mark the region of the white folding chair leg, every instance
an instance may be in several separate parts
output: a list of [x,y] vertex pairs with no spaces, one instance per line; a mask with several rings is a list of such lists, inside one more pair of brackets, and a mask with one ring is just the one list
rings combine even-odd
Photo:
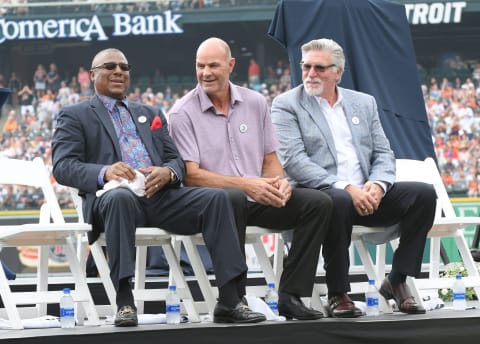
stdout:
[[95,308],[95,305],[86,281],[84,272],[77,259],[76,253],[72,241],[63,246],[63,248],[66,257],[75,282],[75,290],[74,299],[79,301],[77,309],[82,308],[82,311],[78,312],[77,322],[81,325],[83,324],[83,316],[85,312],[89,322],[93,325],[98,325],[99,321],[98,314]]
[[[38,267],[37,291],[48,291],[48,266],[49,246],[39,246],[38,249]],[[46,315],[47,311],[47,304],[43,303],[36,304],[37,313],[37,317]]]
[[414,277],[408,276],[407,275],[406,283],[410,290],[416,302],[420,304],[425,308],[425,306],[423,300],[419,291],[419,289],[416,284],[416,280]]
[[380,283],[383,279],[385,275],[385,271],[386,251],[386,244],[379,244],[377,245],[376,246],[376,264],[375,268],[376,272],[375,271],[376,278],[374,279]]
[[90,252],[94,259],[96,265],[103,285],[112,310],[111,314],[115,315],[117,311],[116,302],[116,292],[110,276],[110,270],[103,251],[101,246],[98,241],[93,243],[90,247]]
[[178,237],[182,240],[187,254],[190,260],[192,268],[195,274],[198,283],[204,298],[207,305],[208,310],[212,315],[216,304],[216,299],[214,289],[210,283],[200,256],[196,247],[191,237],[187,236]]
[[266,280],[267,284],[273,282],[277,287],[279,282],[279,277],[276,276],[274,272],[270,261],[266,253],[265,248],[260,238],[253,243],[252,243],[256,256],[263,272]]
[[438,278],[439,276],[440,256],[441,238],[437,237],[433,237],[431,238],[430,239],[430,261],[429,278]]
[[283,239],[281,233],[277,233],[275,236],[275,250],[273,262],[273,268],[276,279],[277,285],[279,285],[280,278],[283,271],[284,249],[284,244],[285,244]]
[[325,305],[321,299],[320,295],[326,294],[326,291],[323,290],[324,288],[318,284],[314,284],[312,294],[312,296],[310,300],[310,307],[317,310],[321,311],[324,316],[327,317],[329,316],[326,305]]
[[183,271],[176,254],[173,249],[171,245],[163,245],[163,250],[166,258],[169,264],[170,270],[169,276],[173,281],[177,287],[177,290],[181,291],[186,297],[182,297],[182,301],[189,318],[189,322],[200,322],[200,318],[196,309],[194,300],[184,276]]
[[[49,247],[45,246],[38,246],[38,258],[37,277],[38,275],[37,284],[37,291],[48,291],[48,267]],[[46,224],[50,222],[50,208],[46,203],[41,206],[40,210],[39,223]],[[37,317],[46,315],[47,311],[47,304],[43,303],[36,304],[37,313]]]
[[[147,246],[137,246],[136,251],[135,274],[134,295],[138,293],[140,289],[141,290],[145,289],[146,274]],[[138,314],[144,314],[144,300],[136,298],[135,299]]]
[[[455,240],[461,257],[463,261],[464,265],[468,272],[468,276],[471,278],[475,278],[480,279],[480,275],[478,271],[477,266],[471,254],[466,240],[461,230],[457,230],[457,235],[455,235]],[[477,296],[480,295],[480,286],[477,282],[474,288]],[[480,304],[480,299],[479,302]]]
[[373,262],[366,246],[365,242],[362,240],[356,240],[355,243],[357,250],[365,269],[365,271],[369,279],[373,279],[377,280],[376,270]]
[[24,328],[21,321],[21,318],[14,301],[14,297],[9,287],[9,282],[5,274],[4,270],[0,268],[0,293],[2,296],[2,301],[10,322],[13,329],[22,329]]

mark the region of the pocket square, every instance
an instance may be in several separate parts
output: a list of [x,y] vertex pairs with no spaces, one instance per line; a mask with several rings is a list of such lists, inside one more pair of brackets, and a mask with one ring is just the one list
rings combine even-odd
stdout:
[[163,125],[161,120],[159,116],[155,116],[151,124],[150,129],[153,130],[162,128]]

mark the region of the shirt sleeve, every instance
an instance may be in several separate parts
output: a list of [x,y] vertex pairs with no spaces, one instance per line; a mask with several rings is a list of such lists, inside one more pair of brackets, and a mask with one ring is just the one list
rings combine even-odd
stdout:
[[169,124],[170,134],[172,139],[184,161],[189,161],[193,162],[200,163],[200,156],[198,146],[195,136],[193,124],[190,119],[186,114],[179,112],[175,113],[171,113],[169,116]]

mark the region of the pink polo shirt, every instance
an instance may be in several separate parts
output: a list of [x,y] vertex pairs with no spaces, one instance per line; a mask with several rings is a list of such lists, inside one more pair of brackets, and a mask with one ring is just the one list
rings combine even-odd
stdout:
[[275,134],[270,115],[270,110],[264,97],[255,91],[230,83],[231,95],[231,102],[228,115],[217,113],[211,101],[199,85],[175,103],[169,112],[169,127],[172,138],[184,160],[198,163],[200,168],[228,176],[258,177],[262,176],[262,166],[265,155],[277,150],[279,144]]

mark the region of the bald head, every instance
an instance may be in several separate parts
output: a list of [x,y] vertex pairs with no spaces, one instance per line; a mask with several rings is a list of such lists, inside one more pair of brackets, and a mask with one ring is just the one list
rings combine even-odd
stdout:
[[92,61],[91,68],[92,68],[101,64],[102,64],[105,56],[111,54],[115,54],[123,56],[124,59],[127,60],[124,54],[121,50],[114,48],[109,48],[101,51],[97,53],[94,57]]
[[209,52],[217,54],[222,53],[227,61],[231,58],[231,51],[229,45],[223,40],[219,38],[213,37],[211,37],[202,42],[199,46],[197,50],[197,57],[202,54]]

